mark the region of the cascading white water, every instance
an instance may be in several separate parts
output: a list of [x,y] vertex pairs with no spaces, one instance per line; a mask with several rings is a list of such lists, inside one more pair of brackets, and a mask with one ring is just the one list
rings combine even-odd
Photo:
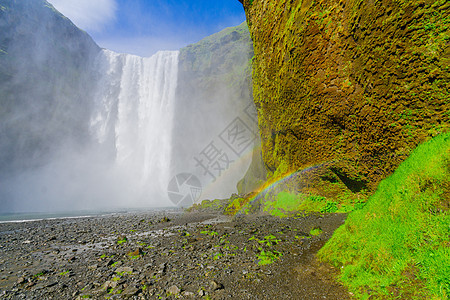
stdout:
[[141,198],[166,195],[167,184],[169,180],[170,162],[172,139],[173,120],[178,70],[178,51],[162,51],[148,58],[125,54],[120,54],[104,49],[97,59],[95,68],[99,76],[95,107],[91,123],[91,131],[95,138],[102,147],[104,153],[110,153],[115,161],[114,172],[132,186],[133,193],[139,193]]

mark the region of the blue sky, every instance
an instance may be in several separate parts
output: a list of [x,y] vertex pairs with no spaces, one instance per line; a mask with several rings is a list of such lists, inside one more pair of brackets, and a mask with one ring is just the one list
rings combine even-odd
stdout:
[[61,12],[74,22],[77,26],[89,33],[100,46],[119,52],[135,54],[143,56],[149,56],[160,50],[175,50],[198,41],[203,38],[227,27],[238,25],[245,21],[245,14],[241,3],[237,0],[111,0],[47,0]]

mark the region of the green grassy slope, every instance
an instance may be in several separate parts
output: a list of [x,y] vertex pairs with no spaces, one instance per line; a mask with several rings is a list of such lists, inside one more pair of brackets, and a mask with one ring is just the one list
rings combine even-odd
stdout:
[[376,192],[368,201],[365,207],[350,214],[345,224],[339,228],[318,255],[322,259],[342,268],[341,279],[357,297],[365,299],[374,294],[376,298],[399,299],[448,299],[450,292],[450,133],[439,136],[419,146],[411,155],[391,176],[381,182]]

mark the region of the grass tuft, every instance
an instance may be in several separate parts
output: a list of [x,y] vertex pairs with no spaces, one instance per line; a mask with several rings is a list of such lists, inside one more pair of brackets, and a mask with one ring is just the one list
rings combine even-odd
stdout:
[[281,192],[276,195],[276,199],[273,201],[267,201],[263,203],[263,211],[270,213],[272,215],[280,217],[286,217],[300,211],[311,212],[334,213],[347,213],[361,208],[364,206],[364,202],[359,200],[355,200],[351,197],[339,199],[339,202],[329,200],[325,197],[316,195],[299,194],[295,194],[287,192]]
[[334,235],[318,253],[319,258],[341,268],[342,272],[340,278],[350,289],[354,293],[361,298],[372,296],[384,298],[420,299],[448,299],[450,292],[450,133],[445,133],[417,147],[406,161],[401,164],[394,174],[381,182],[377,190],[364,207],[351,213],[343,226],[337,229]]

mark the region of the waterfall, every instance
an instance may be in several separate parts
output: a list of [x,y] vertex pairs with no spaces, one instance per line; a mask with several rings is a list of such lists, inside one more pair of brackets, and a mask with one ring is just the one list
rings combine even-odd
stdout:
[[166,191],[170,173],[172,134],[175,99],[178,71],[178,51],[161,51],[150,57],[146,58],[125,54],[120,54],[104,49],[99,56],[94,67],[99,77],[95,100],[95,106],[91,121],[91,133],[102,150],[101,153],[113,160],[115,174],[128,182],[129,189],[142,198],[162,196],[166,198]]

